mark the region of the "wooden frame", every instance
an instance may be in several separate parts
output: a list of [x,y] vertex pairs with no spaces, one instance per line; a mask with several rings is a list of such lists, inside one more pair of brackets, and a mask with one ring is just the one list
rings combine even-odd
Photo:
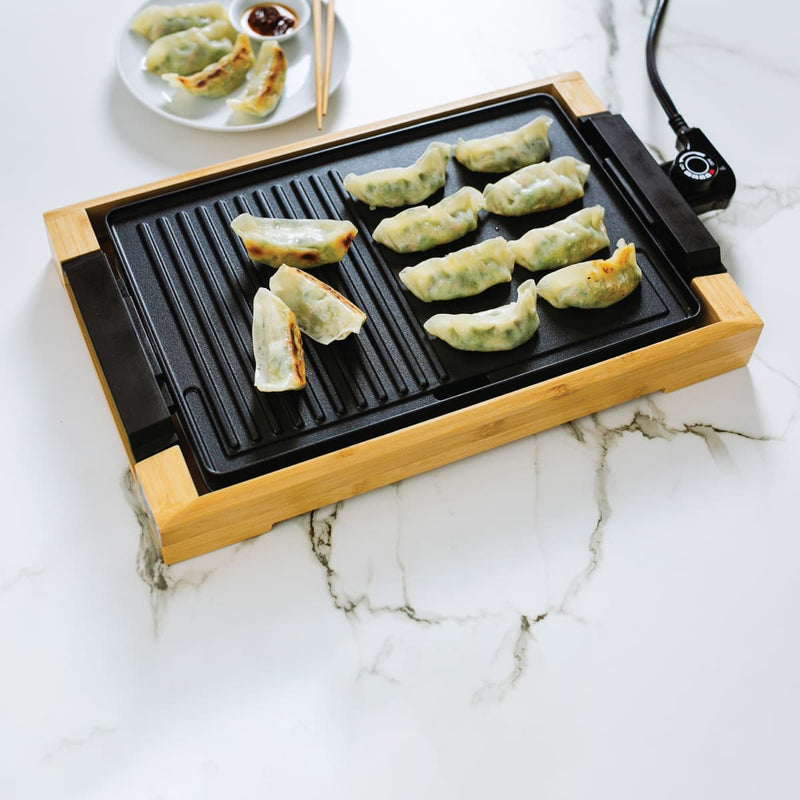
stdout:
[[[129,458],[149,510],[154,534],[165,562],[174,563],[266,532],[277,522],[463,458],[658,390],[671,391],[747,364],[764,325],[727,273],[694,278],[692,285],[703,307],[699,325],[690,331],[576,371],[241,483],[214,491],[198,488],[179,444],[137,463],[128,448]],[[44,215],[53,255],[126,447],[128,440],[61,265],[74,258],[103,248],[103,216],[117,205],[253,167],[423,121],[454,111],[479,107],[487,102],[518,97],[536,91],[552,94],[574,118],[606,110],[578,73],[567,73],[536,82],[338,134],[325,135],[90,201],[51,211]]]

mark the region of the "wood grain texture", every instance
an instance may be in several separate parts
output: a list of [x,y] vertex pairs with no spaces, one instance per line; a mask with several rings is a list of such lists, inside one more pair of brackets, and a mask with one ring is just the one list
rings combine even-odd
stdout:
[[590,88],[579,74],[561,76],[553,80],[550,92],[556,99],[560,100],[563,107],[567,109],[574,121],[578,117],[590,114],[599,113],[606,110],[605,106],[597,96]]
[[81,206],[71,206],[45,213],[44,218],[49,237],[52,255],[60,276],[62,283],[65,283],[65,277],[61,265],[72,258],[99,250],[99,244],[93,227],[85,207]]
[[[177,446],[169,453],[170,466],[153,471],[147,461],[137,466],[139,477],[161,531],[163,557],[168,564],[265,532],[278,522],[355,495],[377,488],[660,390],[670,391],[747,364],[763,325],[728,274],[697,278],[694,286],[717,321],[672,338],[515,392],[220,490],[197,496],[185,484],[188,471]],[[182,486],[170,488],[173,473]],[[157,502],[162,496],[170,499],[162,507]],[[153,458],[165,464],[163,453]],[[149,477],[156,472],[156,482]]]
[[[199,491],[179,445],[133,465],[155,526],[164,560],[169,564],[264,533],[280,521],[478,453],[658,390],[671,391],[747,364],[764,324],[727,273],[694,279],[693,287],[703,307],[697,327],[684,333],[582,369],[217,491]],[[578,73],[568,73],[333,135],[326,135],[200,170],[45,214],[45,220],[57,262],[99,248],[94,227],[113,206],[291,156],[303,154],[494,101],[541,91],[557,97],[574,117],[606,110]],[[95,358],[95,364],[113,410],[113,403]]]

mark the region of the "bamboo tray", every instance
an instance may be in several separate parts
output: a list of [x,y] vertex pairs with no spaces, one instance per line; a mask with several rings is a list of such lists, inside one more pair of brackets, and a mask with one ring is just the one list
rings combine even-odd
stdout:
[[181,441],[144,457],[136,456],[115,399],[115,388],[110,386],[69,278],[71,262],[111,248],[104,222],[107,213],[120,206],[296,156],[313,153],[379,133],[399,130],[453,112],[479,108],[487,103],[540,92],[552,96],[574,120],[606,111],[579,73],[569,73],[338,134],[325,135],[111,195],[47,212],[44,217],[55,263],[75,313],[149,511],[154,538],[166,563],[173,563],[264,533],[277,522],[437,467],[658,390],[671,391],[747,364],[763,325],[728,273],[698,274],[690,284],[701,305],[699,321],[691,330],[514,391],[222,488],[210,490],[199,478]]

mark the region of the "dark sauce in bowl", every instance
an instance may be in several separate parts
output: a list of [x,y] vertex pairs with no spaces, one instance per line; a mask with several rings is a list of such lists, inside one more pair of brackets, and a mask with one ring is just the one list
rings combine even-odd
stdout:
[[279,4],[258,4],[249,7],[242,16],[242,25],[256,34],[264,37],[281,36],[292,30],[298,22],[298,16],[290,7]]

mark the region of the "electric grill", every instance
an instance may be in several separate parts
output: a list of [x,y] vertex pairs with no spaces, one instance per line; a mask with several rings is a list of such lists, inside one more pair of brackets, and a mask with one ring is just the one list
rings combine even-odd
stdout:
[[[266,531],[279,521],[648,393],[675,389],[748,362],[762,324],[720,262],[719,248],[676,187],[620,116],[608,113],[578,73],[571,73],[341,134],[324,136],[44,215],[54,253],[145,499],[164,561],[177,561]],[[397,276],[403,266],[498,235],[511,239],[594,203],[604,205],[612,247],[618,238],[634,242],[644,276],[640,289],[620,303],[600,311],[557,310],[540,300],[541,327],[532,341],[508,353],[464,353],[426,335],[421,323],[437,311],[474,311],[507,303],[530,273],[516,266],[513,280],[473,298],[425,305],[404,289]],[[552,156],[574,155],[592,166],[584,199],[564,208],[516,219],[483,214],[477,231],[450,245],[424,254],[396,255],[371,240],[378,220],[396,211],[366,208],[341,188],[344,174],[413,162],[429,141],[484,136],[518,127],[540,113],[551,117]],[[297,393],[263,394],[253,389],[252,299],[258,286],[267,285],[272,269],[251,262],[228,222],[244,210],[260,216],[350,219],[360,231],[343,262],[313,271],[368,314],[361,334],[324,347],[304,337],[309,385]],[[481,189],[493,176],[473,174],[451,160],[444,194],[468,184]]]

